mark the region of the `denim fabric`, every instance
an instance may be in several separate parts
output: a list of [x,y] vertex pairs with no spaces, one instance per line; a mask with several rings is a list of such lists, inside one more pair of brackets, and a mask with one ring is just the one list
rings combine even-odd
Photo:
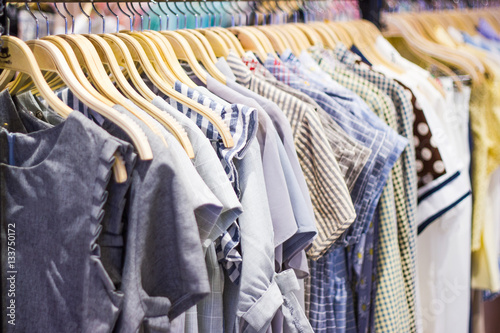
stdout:
[[[2,239],[8,240],[9,229],[15,229],[16,237],[15,243],[16,261],[11,270],[16,271],[16,326],[10,326],[4,319],[2,331],[49,332],[109,332],[113,327],[120,310],[124,295],[115,288],[100,259],[100,247],[96,242],[102,230],[103,209],[109,197],[106,191],[111,175],[115,152],[121,152],[125,155],[131,154],[131,146],[112,137],[79,113],[72,113],[62,124],[29,134],[10,133],[3,129],[0,133],[2,163],[0,169],[2,218]],[[15,108],[7,90],[1,96],[2,110]],[[2,266],[8,268],[8,244],[2,241]],[[2,270],[2,281],[12,274]],[[38,313],[42,316],[26,316],[27,313]],[[77,153],[73,148],[79,145],[80,149]],[[27,229],[26,221],[31,222]],[[83,310],[87,316],[81,316]]]

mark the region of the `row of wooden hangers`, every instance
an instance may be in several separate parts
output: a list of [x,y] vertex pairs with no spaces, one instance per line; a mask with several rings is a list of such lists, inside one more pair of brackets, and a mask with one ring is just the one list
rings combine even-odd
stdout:
[[[240,6],[232,7],[233,12],[226,11],[221,3],[221,10],[233,17],[231,27],[221,28],[222,11],[218,26],[215,12],[211,12],[205,2],[205,12],[214,15],[213,25],[209,15],[209,26],[205,28],[186,29],[187,16],[174,4],[184,18],[184,29],[155,31],[142,28],[143,15],[169,15],[158,3],[156,12],[148,2],[148,13],[139,3],[140,13],[132,3],[117,3],[117,10],[130,19],[130,30],[104,33],[104,17],[96,8],[94,3],[88,5],[103,21],[103,34],[90,33],[91,19],[80,3],[80,9],[89,19],[89,33],[52,35],[26,42],[11,36],[2,35],[3,49],[7,48],[10,56],[7,61],[0,61],[0,67],[4,69],[0,77],[0,90],[8,87],[11,95],[31,90],[42,96],[54,110],[66,118],[72,110],[58,99],[53,91],[63,85],[68,87],[81,102],[118,125],[130,136],[140,158],[146,160],[154,157],[145,135],[138,125],[111,107],[117,104],[123,106],[142,121],[164,141],[163,137],[150,121],[135,110],[126,100],[129,99],[172,132],[190,157],[194,156],[193,149],[184,130],[171,116],[155,107],[152,102],[155,95],[140,77],[142,72],[164,94],[189,107],[208,119],[218,130],[226,147],[232,147],[234,143],[227,124],[210,109],[184,96],[173,89],[174,82],[178,80],[191,87],[196,86],[183,69],[178,60],[186,61],[200,81],[206,83],[208,74],[224,84],[227,78],[216,68],[217,57],[227,57],[231,49],[242,57],[246,51],[252,51],[264,61],[269,55],[289,49],[296,55],[314,45],[321,45],[327,48],[334,48],[339,41],[349,47],[355,44],[368,58],[372,63],[385,65],[398,72],[402,70],[379,54],[373,46],[381,32],[372,24],[362,20],[343,22],[331,21],[331,14],[339,10],[338,6],[347,6],[338,1],[302,2],[293,0],[286,1],[261,2],[249,7],[252,12],[245,12]],[[127,174],[117,158],[114,176],[122,180]],[[142,22],[139,31],[134,30],[133,20],[138,16]],[[198,27],[198,12],[186,4],[186,11],[195,16]],[[108,4],[107,9],[116,19],[118,28],[119,16]],[[234,13],[240,15],[239,25],[235,25]],[[67,21],[67,17],[55,6],[57,13]],[[298,23],[299,12],[306,22]],[[69,18],[75,18],[62,4]],[[176,16],[179,29],[179,15],[166,6]],[[252,15],[256,25],[248,25]],[[293,23],[288,23],[288,18],[293,18]],[[242,24],[243,15],[247,25]],[[26,5],[33,17],[38,21]]]
[[[475,86],[481,85],[487,79],[493,79],[493,73],[488,70],[488,64],[482,58],[480,52],[456,42],[447,32],[450,26],[474,36],[478,34],[476,29],[480,19],[486,20],[496,31],[500,33],[500,9],[495,7],[489,8],[430,10],[408,13],[386,13],[384,17],[387,27],[383,35],[390,39],[397,39],[404,42],[401,46],[404,50],[405,56],[416,61],[425,66],[439,68],[444,72],[451,72],[450,68],[457,69],[469,77]],[[488,5],[487,1],[478,5]]]

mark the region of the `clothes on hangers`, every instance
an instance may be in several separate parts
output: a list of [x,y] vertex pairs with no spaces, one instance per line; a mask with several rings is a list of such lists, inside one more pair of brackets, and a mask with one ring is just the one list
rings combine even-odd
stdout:
[[[495,297],[500,282],[495,203],[498,182],[488,179],[497,166],[497,93],[500,65],[494,27],[481,20],[475,37],[453,26],[432,28],[439,43],[467,52],[490,74],[483,87],[456,87],[451,77],[438,78],[444,93],[436,89],[431,73],[406,59],[381,35],[349,46],[338,42],[330,49],[318,42],[295,55],[290,49],[261,59],[249,50],[241,57],[234,51],[212,63],[225,78],[225,85],[209,74],[201,82],[187,62],[179,62],[186,75],[199,86],[193,87],[172,79],[177,100],[162,93],[143,72],[140,76],[151,92],[150,104],[175,119],[187,134],[195,156],[189,160],[182,146],[163,125],[134,103],[112,107],[138,124],[147,136],[153,152],[153,160],[137,159],[130,139],[119,127],[88,107],[65,87],[58,87],[57,96],[74,111],[67,120],[60,117],[29,91],[12,97],[7,90],[0,93],[0,130],[2,201],[2,238],[9,240],[9,223],[15,223],[18,240],[17,305],[45,315],[17,319],[22,331],[221,333],[258,332],[466,332],[469,326],[471,285],[490,290],[488,297]],[[227,148],[214,124],[195,110],[201,104],[225,121],[235,145]],[[112,177],[112,163],[124,163],[127,179],[121,183]],[[379,56],[372,57],[365,46],[369,41]],[[473,133],[474,149],[469,146],[469,122]],[[4,320],[2,332],[15,331]],[[181,98],[195,103],[189,108]],[[8,243],[1,249],[9,254]]]

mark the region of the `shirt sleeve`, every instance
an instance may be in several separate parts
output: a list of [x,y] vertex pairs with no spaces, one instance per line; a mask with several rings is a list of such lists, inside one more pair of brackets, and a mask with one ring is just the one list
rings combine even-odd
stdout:
[[194,305],[210,292],[210,287],[200,239],[197,220],[202,219],[214,222],[222,208],[220,203],[205,185],[178,143],[173,141],[168,142],[169,147],[151,161],[142,162],[142,168],[136,168],[129,200],[129,215],[127,229],[127,243],[123,279],[125,294],[125,302],[119,329],[127,327],[136,329],[137,321],[151,331],[166,329],[170,321]]
[[324,130],[317,115],[312,113],[305,114],[295,140],[300,163],[311,195],[318,231],[318,235],[308,252],[310,258],[317,259],[327,251],[338,237],[352,224],[356,215],[350,195],[339,167],[325,134]]

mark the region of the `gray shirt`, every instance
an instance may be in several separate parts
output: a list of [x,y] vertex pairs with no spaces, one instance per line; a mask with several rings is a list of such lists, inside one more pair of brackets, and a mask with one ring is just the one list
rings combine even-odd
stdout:
[[155,106],[173,116],[185,130],[192,144],[195,156],[192,162],[198,172],[211,191],[218,199],[222,203],[223,209],[213,228],[204,242],[204,247],[208,246],[232,224],[242,212],[242,207],[224,170],[217,155],[208,139],[192,120],[174,108],[162,98],[157,97],[152,101]]
[[[153,331],[168,329],[170,321],[204,298],[210,290],[198,226],[198,221],[202,219],[214,225],[223,206],[204,183],[179,143],[171,134],[163,129],[162,133],[168,144],[168,149],[159,136],[155,135],[143,122],[122,107],[114,106],[116,110],[126,114],[136,121],[143,129],[153,150],[154,158],[150,161],[138,161],[133,173],[131,189],[127,210],[127,229],[126,248],[123,271],[123,290],[125,294],[123,310],[116,327],[117,332],[136,332],[142,329]],[[105,120],[102,126],[115,136],[124,136],[123,132],[115,125]],[[72,106],[79,105],[76,98],[67,92],[62,95],[63,101]],[[92,116],[95,112],[82,106],[83,112]]]
[[[209,76],[206,85],[211,91],[230,102],[244,104],[256,108],[259,112],[259,129],[257,133],[257,137],[260,144],[267,190],[273,222],[275,237],[276,254],[276,259],[279,265],[278,271],[289,267],[295,268],[299,277],[305,277],[308,273],[307,265],[305,261],[305,256],[300,255],[301,261],[293,261],[295,265],[289,266],[293,258],[311,243],[316,234],[314,219],[309,213],[312,209],[305,200],[298,181],[289,158],[271,119],[258,102],[224,85]],[[288,198],[284,197],[283,193],[288,193]],[[285,214],[288,208],[291,214]],[[295,223],[293,228],[290,222]],[[290,203],[291,207],[286,204]]]
[[[0,204],[2,208],[2,239],[6,239],[7,228],[15,230],[15,245],[16,259],[10,269],[15,272],[15,306],[23,311],[17,313],[15,326],[8,325],[4,318],[2,332],[18,331],[29,332],[41,331],[60,332],[76,331],[81,332],[108,332],[112,330],[123,301],[123,295],[112,282],[100,259],[100,249],[97,239],[103,230],[104,210],[110,197],[107,193],[115,153],[132,158],[132,146],[111,136],[78,112],[70,114],[66,121],[56,126],[40,126],[38,130],[28,133],[21,119],[22,111],[17,112],[8,91],[3,91],[0,95],[2,125],[13,131],[0,130],[0,148],[1,152],[0,178],[3,193]],[[7,260],[7,242],[2,242],[2,252]],[[2,281],[7,281],[6,270],[2,270]],[[35,118],[29,127],[39,121]],[[4,309],[1,314],[8,319]]]

